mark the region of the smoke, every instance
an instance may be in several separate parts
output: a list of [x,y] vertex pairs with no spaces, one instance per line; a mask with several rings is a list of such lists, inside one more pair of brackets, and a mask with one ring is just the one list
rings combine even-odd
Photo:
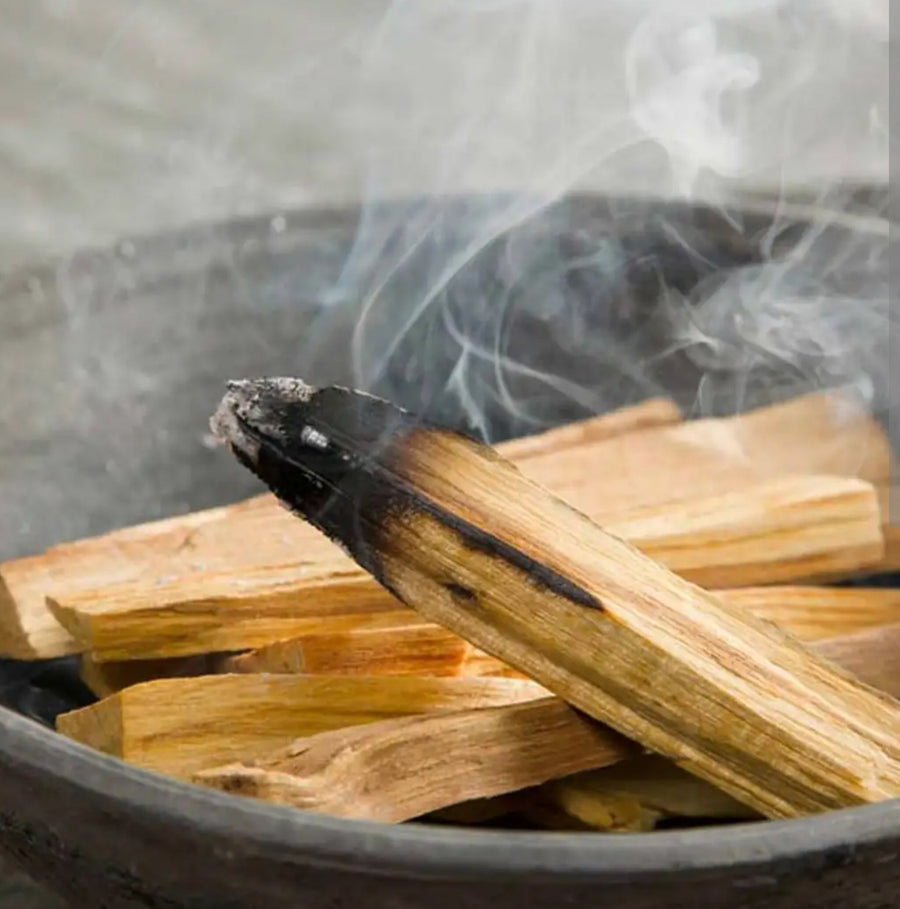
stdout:
[[395,0],[372,38],[360,66],[356,140],[367,164],[364,203],[353,248],[322,315],[311,325],[301,358],[308,365],[336,332],[350,330],[354,383],[494,439],[664,391],[701,413],[732,412],[794,390],[850,384],[869,407],[878,407],[887,383],[887,230],[880,213],[856,214],[856,183],[885,180],[887,169],[887,4],[758,0],[430,0]]

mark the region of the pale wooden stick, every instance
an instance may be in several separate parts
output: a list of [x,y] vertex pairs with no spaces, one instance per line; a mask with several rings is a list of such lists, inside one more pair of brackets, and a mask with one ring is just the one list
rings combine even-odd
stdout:
[[[0,563],[0,654],[21,659],[50,658],[80,651],[80,646],[47,609],[45,597],[59,592],[72,593],[133,581],[140,589],[195,573],[227,574],[251,576],[256,568],[291,565],[300,557],[308,564],[320,557],[326,565],[342,555],[324,537],[285,514],[273,497],[265,494],[225,508],[216,508],[123,529],[94,538],[58,545],[38,555]],[[572,447],[574,435],[581,434],[590,439],[604,439],[618,431],[676,422],[681,417],[674,404],[654,399],[641,404],[500,446],[523,464],[560,446]],[[543,462],[538,471],[551,486],[555,483],[552,465]],[[344,568],[352,570],[352,563],[345,559]]]
[[554,428],[535,435],[527,436],[502,443],[498,447],[506,458],[519,462],[531,457],[541,456],[602,441],[612,437],[651,428],[681,423],[682,415],[675,402],[664,398],[654,398],[632,406],[628,406],[615,410],[596,418],[581,421]]
[[871,587],[778,586],[774,587],[741,588],[716,592],[716,596],[727,600],[736,607],[749,610],[760,617],[776,624],[805,640],[813,641],[836,637],[869,628],[900,622],[900,589]]
[[193,781],[225,791],[339,816],[394,822],[406,820],[471,799],[495,796],[534,786],[561,775],[601,767],[635,754],[634,744],[588,720],[557,699],[547,698],[513,706],[413,717],[335,731],[298,741],[283,751],[251,764],[233,764],[196,773]]
[[[885,434],[871,418],[843,407],[839,395],[811,395],[726,420],[697,420],[678,426],[663,426],[552,452],[533,451],[520,464],[526,474],[556,494],[574,502],[594,520],[606,524],[627,518],[636,509],[733,491],[768,478],[814,473],[857,476],[883,486],[891,476],[890,450]],[[310,562],[319,555],[327,561],[334,556],[332,544],[279,509],[271,496],[261,496],[238,505],[175,518],[53,548],[41,555],[0,564],[0,654],[26,659],[52,657],[78,651],[80,646],[46,609],[44,595],[70,594],[131,581],[146,587],[170,576],[202,571],[248,573],[258,567],[290,564],[300,552]],[[900,566],[900,544],[892,558]],[[871,570],[890,567],[884,559]]]
[[491,672],[464,672],[464,665],[472,648],[462,639],[438,625],[423,623],[381,628],[361,628],[334,634],[311,634],[288,641],[273,644],[259,650],[226,658],[222,668],[228,672],[250,672],[303,673],[315,675],[423,675],[427,676],[484,675],[497,675],[505,668],[495,660]]
[[[531,732],[518,726],[520,712],[516,706],[495,709],[487,726],[473,723],[468,733],[452,720],[449,727],[464,737],[465,748],[455,738],[443,739],[444,725],[379,723],[368,727],[364,738],[326,737],[324,750],[317,750],[321,736],[295,744],[290,750],[261,758],[257,765],[217,768],[200,775],[199,781],[222,789],[346,816],[401,820],[471,799],[481,800],[536,784],[534,776],[516,776],[504,782],[504,773],[520,773],[516,764],[530,748],[548,748],[539,758],[547,761],[546,780],[564,776],[566,763],[553,760],[556,747],[570,761],[592,762],[598,736],[614,749],[622,740],[610,730],[597,724],[588,740],[584,736],[584,719],[573,712],[558,714],[552,740],[545,746],[542,739],[518,741],[515,737]],[[556,816],[525,811],[542,825],[559,826],[561,812],[586,827],[611,830],[647,830],[663,816],[750,818],[759,814],[707,783],[657,756],[637,763],[634,757],[616,768],[583,777],[561,779],[557,786],[535,793],[520,793],[519,804],[533,806],[538,798],[556,810]],[[900,690],[900,671],[896,655],[900,650],[899,624],[817,644],[822,655],[860,668],[860,679],[894,692]],[[404,752],[407,747],[414,749],[420,767],[417,784],[428,791],[425,807],[412,803],[387,782],[392,751]],[[510,807],[479,803],[477,816],[483,820]],[[356,809],[357,788],[384,801],[365,801]],[[446,817],[467,823],[476,821],[464,810]],[[338,783],[340,774],[350,774],[353,779]],[[359,746],[362,756],[346,757]],[[337,801],[331,800],[330,789],[334,785]],[[401,799],[398,805],[387,804],[394,797]],[[579,759],[578,747],[586,749]],[[603,766],[615,763],[611,757]]]
[[[435,624],[409,625],[401,620],[399,625],[376,628],[363,626],[338,633],[313,633],[222,659],[222,672],[304,672],[314,674],[451,674],[516,677],[522,674]],[[718,595],[763,617],[804,640],[817,641],[900,621],[900,589],[880,588],[774,587],[721,590]],[[849,636],[849,646],[843,646],[843,637],[829,643],[854,660],[849,670],[865,676],[866,648],[871,645],[876,650],[877,636],[857,638]],[[128,667],[128,663],[114,663],[105,665]]]
[[[659,819],[669,817],[741,820],[756,818],[758,814],[724,793],[659,756],[646,756],[601,770],[582,774],[552,782],[541,788],[533,797],[539,801],[544,800],[590,827],[607,830],[632,829],[651,829]],[[815,646],[820,653],[871,686],[894,696],[900,696],[900,623],[888,626],[871,628],[819,642]]]
[[[89,651],[98,662],[137,659],[152,659],[253,648],[318,630],[337,632],[360,626],[377,627],[378,616],[387,616],[386,623],[395,627],[398,613],[404,613],[403,624],[415,624],[417,619],[358,570],[347,570],[339,552],[330,563],[269,566],[236,573],[230,570],[193,574],[171,579],[167,585],[127,583],[103,590],[50,598],[50,606],[82,650]],[[344,619],[344,627],[336,626],[337,619]],[[331,629],[323,625],[323,619],[332,624]]]
[[610,831],[619,830],[652,830],[661,818],[678,818],[742,820],[759,818],[759,814],[724,793],[659,756],[647,755],[601,770],[586,772],[545,784],[533,796],[538,803],[547,802],[591,828]]
[[[427,622],[411,609],[380,614],[316,618],[315,631],[241,654],[97,663],[89,654],[82,655],[82,678],[101,698],[136,684],[158,678],[193,676],[216,672],[399,675],[447,675],[525,677],[521,673],[441,627]],[[888,588],[775,587],[720,590],[717,595],[778,625],[806,641],[823,641],[823,647],[834,646],[837,659],[831,652],[821,651],[874,687],[897,694],[881,646],[888,647],[895,637],[891,628],[877,629],[873,635],[855,637],[854,632],[900,622],[900,590]]]
[[184,778],[204,766],[267,753],[302,736],[402,716],[513,704],[546,696],[546,691],[533,682],[509,679],[465,679],[278,676],[245,674],[157,680],[131,687],[93,705],[58,716],[57,729],[66,736],[143,768]]
[[272,483],[280,498],[337,541],[402,601],[531,677],[588,714],[698,775],[769,817],[789,817],[900,796],[900,704],[865,687],[775,627],[685,581],[528,480],[490,449],[453,433],[421,427],[415,418],[379,400],[340,389],[315,390],[294,379],[232,383],[213,421],[214,429],[263,480]]
[[636,512],[631,519],[606,525],[607,533],[627,541],[681,576],[703,586],[717,588],[740,587],[755,583],[778,584],[802,578],[821,580],[845,575],[880,560],[884,552],[877,493],[870,484],[848,478],[800,476],[759,483],[741,490]]
[[[401,603],[336,549],[333,557],[289,567],[257,568],[243,572],[193,573],[164,584],[132,582],[96,590],[50,596],[49,607],[82,648],[99,661],[172,657],[212,651],[249,649],[302,634],[311,616],[395,610]],[[692,580],[735,584],[809,574],[827,574],[878,558],[882,550],[879,510],[873,487],[852,478],[796,477],[766,482],[740,492],[645,511],[628,522],[609,526],[608,533],[630,540],[645,552]]]

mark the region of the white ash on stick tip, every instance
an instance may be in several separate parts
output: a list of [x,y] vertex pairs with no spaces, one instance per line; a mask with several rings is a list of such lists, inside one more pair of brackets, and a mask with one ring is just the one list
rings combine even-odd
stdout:
[[216,438],[231,449],[239,451],[252,460],[256,459],[258,452],[258,443],[244,429],[241,424],[252,423],[257,426],[265,423],[267,418],[267,407],[265,402],[279,401],[283,403],[308,403],[317,390],[300,379],[289,377],[267,377],[255,379],[229,380],[227,384],[227,390],[210,421],[210,428]]

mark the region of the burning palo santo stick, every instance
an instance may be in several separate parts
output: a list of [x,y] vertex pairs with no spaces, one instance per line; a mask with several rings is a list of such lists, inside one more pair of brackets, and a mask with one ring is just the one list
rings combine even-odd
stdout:
[[547,692],[533,681],[493,678],[418,678],[316,677],[292,675],[218,675],[194,678],[158,680],[134,686],[90,706],[58,716],[57,729],[67,737],[143,768],[183,778],[203,767],[266,754],[301,737],[395,717],[511,705],[547,696]]
[[[284,513],[271,496],[264,495],[230,506],[215,508],[126,528],[94,538],[59,545],[42,554],[0,563],[0,654],[21,659],[51,658],[79,651],[80,646],[48,610],[44,597],[59,591],[71,593],[109,585],[135,583],[139,589],[197,573],[228,571],[249,576],[260,567],[270,568],[292,564],[302,552],[308,560],[320,556],[327,562],[341,556],[329,541]],[[557,450],[575,448],[578,439],[593,442],[607,439],[618,433],[670,424],[682,418],[673,402],[655,399],[497,446],[522,465]],[[551,486],[558,480],[551,463],[542,461],[537,473]],[[344,559],[344,568],[354,569],[351,561]]]
[[[336,550],[327,557],[313,557],[298,564],[190,574],[160,583],[152,579],[90,590],[59,593],[47,598],[52,612],[83,649],[100,661],[183,656],[215,650],[242,650],[299,635],[311,615],[374,613],[403,606],[387,591]],[[627,540],[687,578],[705,584],[736,584],[835,572],[876,559],[882,551],[879,510],[873,487],[853,478],[795,477],[762,483],[733,493],[643,511],[624,522],[607,526],[608,533]]]
[[419,425],[411,415],[383,401],[339,388],[313,389],[298,380],[270,379],[232,383],[212,423],[215,432],[229,443],[239,461],[263,479],[280,499],[346,548],[355,560],[404,602],[532,678],[594,718],[678,764],[769,817],[789,817],[900,796],[900,705],[865,687],[776,628],[679,578],[533,483],[493,451],[460,435]]
[[[695,420],[680,426],[634,421],[636,409],[659,414],[660,406],[652,401],[633,409],[630,420],[622,419],[620,410],[579,425],[592,426],[590,443],[561,445],[559,434],[572,430],[568,427],[498,446],[504,456],[508,450],[527,475],[561,497],[575,501],[592,519],[607,525],[631,517],[636,509],[733,492],[764,480],[800,474],[828,474],[859,477],[883,486],[891,476],[890,449],[885,435],[875,420],[842,407],[842,399],[832,394],[814,394],[726,419]],[[119,530],[99,537],[55,546],[45,553],[0,564],[0,653],[22,659],[48,658],[78,651],[81,646],[47,609],[45,596],[89,591],[121,584],[122,594],[133,583],[140,598],[146,588],[197,573],[228,572],[250,576],[263,567],[270,569],[290,564],[301,552],[308,561],[320,556],[328,563],[336,554],[329,541],[283,512],[271,496],[260,496],[245,502]],[[848,574],[888,567],[896,554],[874,565],[846,566]],[[610,433],[610,427],[628,428],[641,427],[620,439]],[[739,583],[772,583],[769,577],[744,577]]]

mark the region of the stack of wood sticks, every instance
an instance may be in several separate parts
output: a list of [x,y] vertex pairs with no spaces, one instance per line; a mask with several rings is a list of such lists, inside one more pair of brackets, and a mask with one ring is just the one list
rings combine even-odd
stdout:
[[29,661],[76,653],[97,703],[58,717],[59,733],[126,762],[198,785],[347,818],[638,832],[672,824],[792,817],[900,796],[900,590],[837,584],[900,568],[900,542],[887,518],[893,455],[880,425],[838,393],[813,394],[728,418],[686,420],[667,400],[654,400],[492,448],[435,426],[376,398],[337,388],[314,389],[295,379],[233,382],[212,422],[218,436],[270,491],[248,501],[120,530],[0,564],[0,654]]

